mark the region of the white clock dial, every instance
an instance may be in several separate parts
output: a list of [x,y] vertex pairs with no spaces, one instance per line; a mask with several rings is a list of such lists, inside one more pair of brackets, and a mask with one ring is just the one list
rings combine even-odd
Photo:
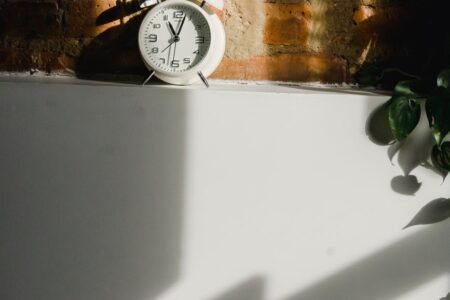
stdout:
[[189,5],[178,3],[164,6],[160,8],[156,7],[144,21],[141,27],[140,48],[143,57],[147,64],[155,70],[172,73],[182,73],[190,70],[199,64],[207,54],[209,50],[211,42],[211,31],[208,22],[205,17],[199,10],[200,9]]

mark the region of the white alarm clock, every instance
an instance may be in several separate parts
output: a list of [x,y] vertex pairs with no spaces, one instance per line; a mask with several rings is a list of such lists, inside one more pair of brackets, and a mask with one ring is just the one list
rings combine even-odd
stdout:
[[225,49],[225,32],[222,22],[209,6],[222,10],[223,6],[222,0],[207,0],[199,2],[184,0],[168,0],[163,2],[156,0],[142,0],[141,7],[155,5],[147,14],[141,24],[138,36],[139,49],[143,60],[150,73],[144,84],[148,82],[153,75],[170,84],[183,85],[188,85],[201,80],[208,87],[207,77],[217,68],[223,57]]

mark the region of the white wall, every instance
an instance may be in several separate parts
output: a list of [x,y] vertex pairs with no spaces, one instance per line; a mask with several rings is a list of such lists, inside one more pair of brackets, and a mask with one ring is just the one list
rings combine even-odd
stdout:
[[[449,189],[433,171],[416,166],[419,159],[412,153],[400,152],[391,164],[385,147],[373,144],[365,133],[367,117],[388,97],[345,93],[330,93],[292,88],[218,86],[208,91],[200,87],[189,88],[118,86],[75,82],[58,84],[4,81],[0,88],[0,299],[95,300],[125,299],[302,300],[440,299],[450,291],[450,223],[400,230],[424,204],[433,199],[448,196]],[[393,192],[390,179],[402,174],[401,166],[424,183],[414,197],[405,195],[407,187],[392,187],[405,193]]]

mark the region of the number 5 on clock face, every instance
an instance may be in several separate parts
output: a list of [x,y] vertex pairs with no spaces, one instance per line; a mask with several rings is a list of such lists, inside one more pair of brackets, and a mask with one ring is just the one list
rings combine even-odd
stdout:
[[[145,83],[154,75],[165,82],[181,85],[186,85],[201,80],[208,86],[207,78],[218,66],[225,52],[225,33],[223,25],[218,16],[210,9],[209,5],[214,4],[222,8],[224,4],[218,5],[222,0],[204,0],[201,4],[186,0],[166,0],[157,4],[148,11],[141,24],[138,37],[139,49],[143,60],[150,73]],[[157,0],[147,0],[153,3]]]
[[149,65],[156,71],[161,71],[167,73],[180,73],[188,71],[199,65],[208,53],[210,47],[211,37],[211,32],[210,27],[206,18],[199,10],[200,9],[186,4],[177,3],[163,6],[158,9],[158,5],[150,12],[142,24],[140,34],[140,45],[141,53],[145,61]]

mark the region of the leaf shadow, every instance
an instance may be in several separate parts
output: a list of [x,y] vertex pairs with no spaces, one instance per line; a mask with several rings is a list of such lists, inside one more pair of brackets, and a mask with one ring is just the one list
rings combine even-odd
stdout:
[[96,26],[102,25],[118,20],[122,19],[127,16],[129,16],[141,10],[140,5],[140,0],[132,0],[130,1],[117,1],[117,5],[108,9],[104,11],[97,17],[96,22]]
[[[112,75],[121,76],[132,74],[135,77],[145,77],[148,71],[142,61],[138,46],[138,33],[141,22],[145,15],[143,12],[130,17],[128,21],[112,27],[106,30],[97,36],[85,47],[76,61],[75,70],[78,77],[85,78],[87,77],[91,79],[96,76],[108,74],[109,79]],[[119,8],[116,6],[101,14],[97,20],[98,24],[110,20],[117,15]],[[132,1],[131,4],[124,4],[134,8],[135,1]]]
[[404,228],[406,228],[417,225],[424,225],[437,223],[445,220],[450,217],[450,199],[439,198],[430,202],[423,207]]
[[367,135],[372,142],[378,145],[388,145],[390,144],[395,140],[390,130],[388,122],[388,114],[389,102],[386,102],[373,110],[366,122],[365,130]]
[[418,181],[417,177],[413,175],[406,175],[404,176],[400,175],[393,178],[392,177],[391,184],[391,189],[396,192],[400,194],[411,196],[414,196],[416,192],[420,189],[422,183]]
[[403,174],[395,177],[391,179],[391,187],[394,192],[405,195],[414,195],[420,189],[421,185],[417,177],[410,173],[419,166],[424,166],[441,175],[437,170],[430,168],[428,160],[432,149],[435,144],[434,139],[428,127],[427,119],[423,111],[418,125],[405,140],[399,142],[395,142],[389,126],[388,112],[389,100],[387,102],[374,108],[367,119],[365,128],[366,134],[373,143],[383,146],[387,146],[387,155],[392,164],[397,156],[396,162],[401,169]]

